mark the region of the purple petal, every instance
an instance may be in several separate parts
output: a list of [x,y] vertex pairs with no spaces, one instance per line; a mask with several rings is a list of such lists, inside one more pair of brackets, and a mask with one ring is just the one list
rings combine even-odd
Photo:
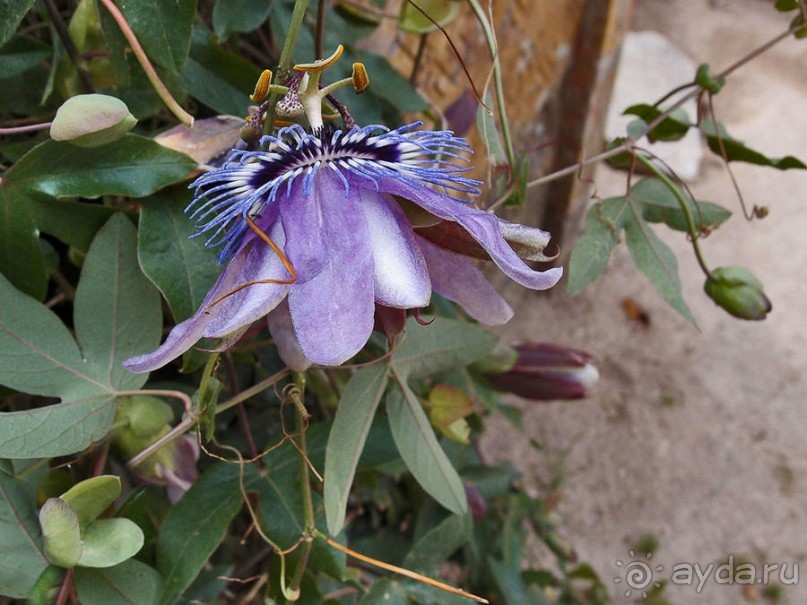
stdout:
[[[343,189],[333,187],[330,179],[316,178],[309,195],[298,199],[296,204],[281,208],[285,225],[315,217],[320,245],[321,266],[315,275],[309,275],[289,289],[288,303],[295,332],[305,357],[316,363],[324,365],[338,365],[350,358],[362,348],[369,338],[373,327],[374,298],[373,291],[373,261],[368,229],[360,204],[360,197],[355,187],[348,196]],[[294,244],[292,234],[286,229],[287,243]],[[301,216],[292,216],[298,207]],[[298,230],[298,237],[304,234],[304,230]],[[316,207],[312,213],[308,206]]]
[[247,255],[239,252],[228,264],[194,315],[173,328],[163,344],[154,351],[150,353],[130,358],[123,362],[124,367],[133,372],[138,373],[151,371],[161,367],[178,357],[193,346],[203,335],[209,325],[225,307],[228,299],[208,310],[210,303],[231,290],[237,282],[247,259]]
[[267,316],[268,327],[283,362],[291,369],[295,371],[304,371],[311,365],[311,361],[306,358],[295,335],[287,301],[283,300]]
[[284,185],[279,199],[279,208],[281,220],[287,243],[285,251],[297,272],[297,284],[302,284],[307,282],[319,273],[323,265],[327,263],[326,242],[332,234],[324,230],[320,206],[339,205],[344,195],[344,184],[325,166],[320,169],[314,180],[312,190],[307,196],[304,192],[302,180],[298,178],[291,188],[290,194],[286,195]]
[[380,184],[380,189],[385,192],[399,195],[414,202],[439,218],[456,222],[468,231],[485,249],[500,269],[512,279],[528,288],[542,290],[554,286],[562,276],[562,268],[553,268],[543,272],[533,270],[525,264],[505,241],[502,235],[498,219],[494,214],[486,212],[448,197],[426,187],[417,187],[396,179],[384,179]]
[[431,295],[431,288],[425,260],[414,238],[414,233],[401,208],[390,197],[368,189],[356,189],[361,198],[361,208],[367,221],[374,265],[374,294],[376,302],[385,306],[403,309],[422,307],[428,305]]
[[459,304],[474,319],[488,325],[499,325],[505,323],[515,314],[509,305],[489,283],[472,259],[443,249],[423,238],[418,238],[429,269],[433,289],[446,298]]
[[[229,296],[216,305],[222,308],[204,331],[203,336],[214,338],[222,337],[263,317],[276,306],[287,294],[289,286],[277,284],[254,284]],[[238,253],[246,258],[235,282],[235,288],[251,281],[271,279],[278,280],[286,280],[290,277],[281,260],[268,244],[256,237],[246,246],[246,250]],[[282,226],[278,220],[271,228],[268,235],[280,248],[284,249],[285,239]]]

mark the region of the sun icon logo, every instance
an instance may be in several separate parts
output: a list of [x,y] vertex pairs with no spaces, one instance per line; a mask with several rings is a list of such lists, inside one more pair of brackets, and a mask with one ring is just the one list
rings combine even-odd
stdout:
[[651,566],[649,562],[652,557],[652,553],[647,553],[644,560],[636,560],[636,554],[634,550],[630,550],[628,554],[631,559],[627,564],[621,560],[617,560],[615,564],[620,568],[624,568],[623,572],[623,576],[618,576],[614,578],[614,583],[619,584],[624,580],[627,588],[624,595],[629,598],[634,590],[641,591],[642,598],[647,598],[648,596],[646,589],[652,585],[656,588],[661,588],[661,583],[653,580],[653,572],[660,572],[664,569],[662,565]]

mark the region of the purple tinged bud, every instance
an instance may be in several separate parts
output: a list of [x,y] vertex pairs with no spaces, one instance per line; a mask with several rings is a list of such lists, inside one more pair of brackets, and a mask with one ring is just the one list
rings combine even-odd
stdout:
[[593,384],[599,379],[599,372],[592,362],[592,356],[585,352],[548,343],[527,343],[513,347],[517,353],[516,362],[508,371],[487,376],[488,381],[494,389],[511,393],[530,400],[543,401],[577,399],[587,397]]
[[748,270],[743,267],[731,266],[719,268],[713,271],[706,281],[704,287],[706,294],[719,306],[735,317],[748,320],[763,320],[772,309],[772,305],[769,299],[764,294],[762,283]]
[[474,484],[470,483],[463,483],[463,485],[468,502],[472,515],[473,521],[478,521],[486,515],[488,511],[488,506],[486,501]]

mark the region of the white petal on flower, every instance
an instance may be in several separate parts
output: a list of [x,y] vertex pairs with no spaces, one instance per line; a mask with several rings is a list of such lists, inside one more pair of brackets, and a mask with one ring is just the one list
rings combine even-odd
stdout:
[[359,189],[361,198],[361,208],[367,221],[374,262],[374,295],[377,302],[386,306],[397,308],[416,308],[425,306],[430,302],[431,288],[425,261],[416,243],[412,229],[401,209],[392,198],[368,189]]

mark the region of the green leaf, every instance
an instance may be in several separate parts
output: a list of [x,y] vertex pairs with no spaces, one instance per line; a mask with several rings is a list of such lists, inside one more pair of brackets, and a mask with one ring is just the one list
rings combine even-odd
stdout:
[[141,529],[131,520],[124,518],[112,518],[108,519],[97,519],[87,527],[82,536],[82,551],[77,566],[99,568],[113,567],[132,557],[141,549],[144,543],[144,535]]
[[[648,135],[649,142],[662,141],[677,141],[684,137],[692,125],[685,110],[679,108],[671,113],[671,115],[662,120]],[[662,115],[663,111],[655,106],[644,104],[637,104],[629,107],[622,112],[626,115],[634,115],[640,117],[645,123],[649,124]]]
[[58,200],[48,196],[37,194],[29,197],[29,208],[34,218],[34,222],[39,230],[51,234],[70,246],[83,252],[87,252],[93,239],[98,231],[109,219],[114,214],[121,211],[100,204],[75,202],[63,199]]
[[40,301],[44,300],[47,288],[47,275],[34,220],[31,210],[31,199],[3,181],[0,185],[0,246],[0,271],[15,287]]
[[[222,463],[211,467],[200,476],[182,498],[169,512],[162,525],[157,544],[156,567],[164,579],[159,601],[160,605],[168,605],[188,587],[225,536],[228,525],[242,506],[242,496],[239,486],[239,465]],[[244,471],[250,471],[254,467],[247,467]]]
[[180,77],[180,83],[189,94],[219,113],[244,117],[251,102],[248,96],[252,91],[262,70],[242,58],[223,49],[212,41],[212,34],[201,27],[195,27],[191,54]]
[[[15,289],[4,277],[0,276],[0,382],[12,388],[32,394],[70,399],[109,391],[109,387],[98,379],[93,367],[85,362],[74,340],[62,322],[51,310]],[[4,419],[0,423],[0,443],[4,443],[6,438],[21,437],[7,431],[7,423]],[[29,412],[16,412],[0,415],[3,419]],[[65,426],[56,426],[54,432],[64,430]],[[0,457],[5,456],[5,450],[0,445]]]
[[121,482],[119,477],[112,475],[102,475],[89,478],[76,484],[59,497],[77,514],[80,527],[84,529],[102,513],[117,499],[121,492]]
[[3,563],[0,567],[0,594],[13,598],[26,598],[48,563],[42,550],[42,538],[37,517],[35,492],[31,486],[14,476],[9,463],[0,460],[0,559]]
[[37,39],[24,36],[14,36],[0,51],[0,80],[19,75],[39,64],[39,62],[51,55],[50,47]]
[[451,515],[418,539],[404,560],[403,567],[423,573],[433,572],[457,550],[468,542],[471,538],[472,524],[470,516],[466,515]]
[[161,586],[161,579],[159,573],[151,567],[135,559],[130,559],[113,567],[97,569],[91,568],[75,568],[74,576],[79,599],[82,605],[108,605],[112,603],[124,605],[156,605]]
[[163,294],[167,301],[176,323],[186,319],[194,313],[222,270],[215,259],[215,252],[205,247],[203,238],[190,238],[197,230],[184,211],[192,196],[191,192],[183,187],[174,187],[161,192],[142,202],[138,239],[138,257],[144,272]]
[[0,46],[4,45],[12,36],[27,12],[34,5],[34,0],[4,0],[0,5]]
[[430,326],[422,326],[412,319],[407,322],[405,339],[392,356],[392,363],[397,374],[401,376],[422,377],[469,365],[491,352],[498,342],[498,337],[478,326],[462,321],[440,317]]
[[136,229],[126,217],[119,213],[114,215],[98,233],[91,246],[84,263],[74,302],[74,319],[76,336],[85,355],[104,370],[105,383],[119,390],[134,390],[140,388],[149,377],[145,374],[133,374],[121,366],[122,360],[155,348],[160,342],[162,323],[161,303],[158,292],[140,271],[136,256]]
[[266,2],[251,0],[216,0],[213,10],[212,19],[214,32],[219,38],[226,39],[232,32],[250,32],[260,27],[267,18],[271,8],[271,2]]
[[102,147],[80,150],[66,142],[47,141],[34,148],[4,175],[4,179],[15,186],[31,189],[57,197],[81,196],[91,198],[107,195],[142,197],[152,194],[159,189],[184,178],[197,165],[192,159],[185,155],[163,147],[150,139],[135,134],[128,134],[118,140]]
[[161,0],[139,0],[135,2],[126,2],[122,0],[115,1],[149,56],[157,63],[176,73],[181,71],[187,58],[190,44],[191,30],[196,10],[197,0],[175,0],[168,2]]
[[67,455],[83,450],[91,444],[104,438],[113,422],[115,410],[114,399],[111,395],[95,394],[75,399],[67,400],[59,404],[26,411],[4,413],[0,415],[0,457],[16,459],[37,458],[46,458]]
[[[645,220],[654,223],[663,223],[677,231],[688,232],[688,227],[679,201],[675,194],[660,180],[656,178],[644,178],[635,184],[631,189],[630,193],[631,197],[642,204],[641,212]],[[679,188],[682,197],[686,200],[697,231],[710,230],[714,229],[730,218],[731,212],[720,205],[704,201],[697,201],[693,203],[688,194]]]
[[440,445],[417,397],[405,383],[399,383],[389,394],[386,405],[389,423],[395,443],[407,467],[421,487],[438,502],[453,513],[460,515],[465,514],[468,508],[466,496],[459,476]]
[[604,271],[614,247],[619,242],[625,214],[624,198],[611,198],[595,204],[589,210],[586,217],[586,230],[583,236],[579,238],[574,247],[570,259],[568,283],[567,287],[570,295],[575,296],[596,280]]
[[626,238],[628,249],[636,265],[651,282],[662,297],[669,304],[684,317],[695,324],[694,318],[682,295],[676,257],[672,251],[654,232],[646,222],[637,220],[631,215],[634,220],[627,221],[625,226]]
[[387,384],[387,367],[380,363],[361,369],[354,374],[343,391],[329,436],[326,451],[324,478],[324,499],[328,530],[332,536],[339,534],[343,528],[348,498],[358,462],[369,432],[376,410]]
[[[711,151],[722,157],[725,148],[725,158],[729,161],[739,161],[764,166],[772,167],[780,170],[795,169],[807,169],[807,165],[794,156],[787,156],[780,158],[770,158],[761,153],[746,146],[740,141],[731,137],[723,126],[710,120],[704,120],[699,127],[707,139],[707,143]],[[722,138],[723,149],[722,150],[720,142]]]

